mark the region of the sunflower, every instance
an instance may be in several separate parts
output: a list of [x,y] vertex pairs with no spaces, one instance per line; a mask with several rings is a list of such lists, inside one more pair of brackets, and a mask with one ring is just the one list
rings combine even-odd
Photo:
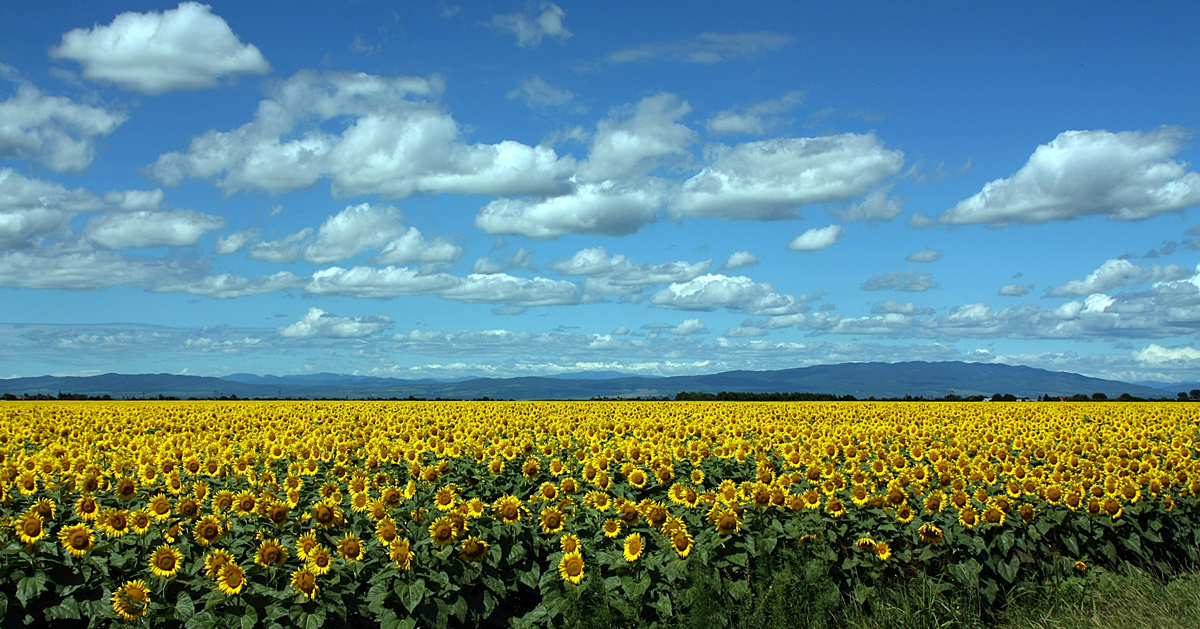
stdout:
[[18,480],[18,487],[21,494],[26,495],[31,495],[37,492],[37,474],[30,472],[26,472],[21,475]]
[[603,525],[603,533],[606,538],[615,538],[621,533],[622,524],[620,520],[612,519],[607,519]]
[[50,498],[43,497],[30,506],[30,510],[35,511],[46,521],[50,521],[55,519],[56,511],[56,503]]
[[995,506],[991,506],[984,511],[982,515],[982,520],[992,526],[1003,526],[1006,520],[1006,515],[1004,511]]
[[622,499],[618,499],[615,510],[619,513],[618,518],[626,525],[632,526],[641,518],[641,514],[636,503],[626,501]]
[[489,462],[489,472],[493,475],[498,475],[502,473],[505,465],[503,459],[494,459]]
[[209,578],[218,579],[222,570],[225,566],[233,563],[233,559],[231,555],[222,549],[215,549],[205,557],[205,571]]
[[489,544],[477,537],[472,536],[464,539],[461,547],[460,556],[464,559],[472,562],[480,560],[488,552]]
[[298,592],[302,594],[309,600],[313,600],[319,592],[319,587],[317,583],[317,576],[311,569],[311,567],[302,567],[293,572],[291,578],[291,586]]
[[854,545],[858,550],[865,552],[874,552],[878,543],[869,536],[865,536],[859,538]]
[[1081,573],[1086,573],[1088,570],[1088,565],[1083,561],[1076,561],[1073,566],[1075,570]]
[[831,516],[835,518],[841,518],[848,512],[842,500],[835,498],[830,498],[826,504],[826,512]]
[[129,512],[122,510],[110,509],[106,509],[99,517],[101,531],[108,537],[120,537],[129,532]]
[[665,506],[659,502],[646,500],[641,504],[641,510],[644,518],[649,525],[659,529],[668,518],[669,514]]
[[914,510],[907,504],[902,504],[896,511],[895,516],[898,521],[906,524],[912,521],[915,516]]
[[540,527],[543,533],[551,534],[559,532],[565,527],[565,519],[561,511],[556,507],[551,506],[542,510],[540,516]]
[[113,611],[125,621],[134,621],[145,615],[148,610],[151,601],[147,587],[143,580],[135,580],[126,582],[111,595]]
[[58,536],[62,547],[75,557],[82,557],[92,550],[94,546],[94,536],[92,530],[86,525],[81,524],[64,527],[59,531]]
[[290,521],[290,510],[288,504],[277,500],[273,500],[264,508],[264,513],[265,517],[278,527],[283,527]]
[[193,531],[194,538],[202,546],[208,546],[221,538],[225,532],[224,527],[219,519],[213,515],[202,517],[195,525]]
[[74,506],[75,513],[84,521],[89,522],[95,520],[100,511],[100,507],[94,497],[85,495],[79,498],[76,502]]
[[171,513],[171,504],[164,494],[160,493],[152,498],[148,505],[148,509],[152,517],[160,521],[169,517]]
[[578,537],[573,534],[565,534],[560,539],[560,546],[563,552],[567,553],[581,551],[581,543]]
[[935,490],[928,495],[924,502],[924,508],[926,513],[940,513],[942,510],[946,501],[944,492],[939,490]]
[[671,545],[680,558],[687,558],[694,544],[693,536],[685,530],[675,530],[671,536]]
[[21,516],[13,521],[13,525],[21,541],[27,544],[32,544],[41,539],[46,535],[46,531],[43,525],[43,519],[35,510],[30,510]]
[[264,539],[260,544],[255,556],[255,563],[260,566],[265,567],[282,567],[286,561],[288,553],[286,549],[281,545],[277,539]]
[[584,576],[584,571],[585,565],[582,556],[579,552],[570,552],[563,555],[559,563],[559,574],[563,580],[572,584],[577,585],[582,582]]
[[482,516],[486,509],[486,503],[482,500],[478,498],[474,498],[466,503],[466,516],[473,518],[478,518]]
[[629,535],[625,538],[623,550],[623,556],[627,562],[633,562],[638,560],[641,556],[644,550],[644,543],[640,533],[634,532]]
[[506,524],[519,524],[521,521],[522,513],[525,509],[519,498],[511,495],[506,495],[495,501],[493,508],[495,516]]
[[697,468],[698,469],[693,469],[690,475],[690,479],[693,484],[699,486],[703,485],[705,478],[705,474],[702,470]]
[[941,543],[944,539],[944,531],[940,528],[932,524],[924,524],[918,529],[918,534],[923,542],[930,544]]
[[335,525],[339,525],[344,521],[341,509],[326,501],[322,501],[313,506],[310,514],[314,522],[322,528],[327,529]]
[[742,529],[742,524],[736,511],[731,508],[725,508],[718,513],[715,522],[717,533],[722,536],[725,536],[735,532],[740,532]]
[[1112,520],[1120,518],[1123,513],[1123,507],[1120,501],[1114,496],[1110,496],[1103,500],[1101,504],[1103,512],[1109,515]]
[[429,530],[430,537],[435,545],[440,548],[452,544],[457,536],[457,531],[449,517],[439,517],[430,525]]
[[332,565],[333,559],[330,553],[322,546],[318,545],[308,553],[307,562],[308,568],[315,574],[319,576],[328,573]]
[[348,561],[358,561],[362,559],[363,555],[363,549],[362,542],[357,536],[352,533],[346,533],[344,537],[337,543],[337,551],[340,557]]
[[553,501],[558,497],[559,489],[556,485],[550,482],[544,482],[539,488],[533,498],[539,500]]
[[229,562],[222,566],[219,571],[217,579],[219,589],[228,595],[232,596],[240,593],[245,583],[245,577],[244,570],[235,563]]
[[375,535],[378,541],[385,547],[393,543],[396,539],[398,535],[398,530],[396,522],[389,516],[380,520],[376,526]]
[[647,474],[639,468],[635,468],[627,475],[627,479],[630,485],[636,488],[640,489],[646,486],[648,479]]
[[978,511],[972,505],[966,505],[959,512],[958,520],[962,525],[968,529],[971,529],[978,524],[980,520]]
[[192,498],[188,497],[180,499],[176,507],[176,511],[182,516],[189,519],[194,519],[199,517],[200,509],[198,502]]
[[302,561],[307,561],[310,552],[320,545],[313,531],[309,531],[298,538],[296,543],[297,557]]
[[130,528],[136,535],[142,535],[146,533],[152,523],[152,518],[149,512],[144,509],[130,512],[129,521]]
[[411,568],[411,562],[412,556],[410,543],[407,539],[401,538],[397,538],[392,541],[388,547],[389,558],[403,571],[409,571]]
[[120,500],[127,502],[135,497],[138,491],[138,485],[134,479],[127,476],[118,481],[114,489],[114,492]]
[[454,486],[444,486],[437,491],[434,498],[436,508],[441,511],[447,511],[453,508],[457,498]]
[[370,506],[372,499],[370,493],[365,491],[363,492],[353,493],[351,496],[351,508],[356,512],[361,513],[367,511]]
[[888,560],[891,556],[892,552],[889,544],[885,542],[880,542],[876,544],[874,549],[877,557],[882,561]]
[[213,498],[212,507],[214,511],[219,512],[226,511],[232,508],[234,503],[234,495],[231,491],[223,490],[217,492]]
[[579,490],[578,481],[572,477],[568,477],[563,479],[560,486],[560,491],[569,495],[575,495]]
[[180,568],[182,560],[182,554],[170,545],[164,544],[156,548],[150,560],[150,568],[152,573],[161,578],[170,578],[176,574]]

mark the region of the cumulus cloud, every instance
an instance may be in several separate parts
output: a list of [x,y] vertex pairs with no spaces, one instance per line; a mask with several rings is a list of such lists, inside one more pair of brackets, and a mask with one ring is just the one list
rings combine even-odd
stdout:
[[1192,275],[1191,271],[1175,265],[1144,267],[1139,266],[1123,258],[1108,260],[1082,280],[1074,280],[1050,290],[1047,295],[1051,297],[1076,296],[1086,296],[1111,290],[1115,288],[1131,286],[1152,282],[1177,280],[1186,278]]
[[1032,287],[1031,285],[1015,284],[1005,284],[998,289],[998,294],[1002,296],[1012,296],[1016,297],[1023,296],[1029,293]]
[[927,249],[919,251],[913,252],[906,257],[906,261],[911,262],[928,263],[936,261],[941,258],[941,251],[934,249]]
[[546,198],[498,199],[485,205],[476,216],[475,227],[489,234],[509,234],[544,240],[571,234],[586,234],[621,236],[634,233],[644,225],[654,221],[656,213],[663,203],[667,192],[665,182],[649,177],[636,185],[626,185],[610,181],[578,185],[572,193]]
[[685,282],[672,284],[650,296],[650,303],[658,307],[678,310],[709,311],[720,308],[757,315],[779,315],[797,312],[803,307],[794,297],[780,293],[769,283],[757,283],[745,276],[727,276],[719,274],[706,274]]
[[276,195],[311,187],[323,178],[330,180],[332,192],[337,198],[373,194],[386,198],[404,198],[418,194],[555,195],[569,191],[566,179],[576,170],[573,157],[560,158],[549,146],[534,147],[508,140],[495,144],[467,144],[456,121],[435,104],[443,89],[441,78],[388,77],[342,72],[303,71],[268,86],[268,98],[260,102],[252,121],[230,131],[209,131],[193,138],[187,151],[162,154],[145,172],[166,185],[174,186],[189,178],[212,179],[226,194],[254,189]]
[[295,262],[300,259],[304,247],[303,243],[315,232],[312,228],[305,228],[300,231],[278,240],[258,243],[250,247],[248,255],[252,258],[268,262],[283,263]]
[[687,282],[703,274],[712,264],[712,260],[693,263],[681,261],[673,261],[657,265],[650,263],[637,264],[631,259],[622,254],[615,254],[610,257],[604,247],[600,246],[578,251],[567,260],[551,264],[550,267],[562,275],[601,278],[616,286],[642,286],[656,284]]
[[255,229],[248,229],[235,232],[226,236],[219,237],[214,247],[213,252],[219,255],[229,255],[242,250],[253,241],[259,238],[259,231]]
[[390,241],[379,254],[371,259],[372,264],[381,265],[404,265],[414,263],[441,264],[454,264],[466,253],[464,249],[440,237],[431,241],[426,239],[416,227],[410,227],[401,236]]
[[898,173],[904,162],[903,152],[885,149],[873,134],[845,134],[825,137],[773,139],[730,146],[714,144],[705,149],[707,165],[696,175],[684,182],[679,193],[670,203],[668,209],[671,217],[677,219],[687,216],[706,216],[730,219],[777,220],[798,217],[797,208],[804,205],[850,199],[862,195],[885,179]]
[[607,60],[612,63],[649,62],[658,61],[711,64],[733,59],[742,59],[754,56],[760,53],[779,49],[792,41],[792,36],[763,31],[754,33],[703,33],[691,39],[645,44],[626,48],[610,53]]
[[930,315],[934,314],[933,308],[919,308],[912,302],[908,302],[902,303],[892,299],[888,299],[873,305],[871,309],[871,314],[878,314],[887,315],[891,314],[912,315]]
[[182,261],[165,258],[145,258],[128,256],[112,251],[94,249],[84,241],[0,252],[0,286],[11,286],[35,289],[57,289],[79,291],[93,291],[115,286],[145,287],[174,278],[192,277],[204,272],[198,261]]
[[677,336],[686,336],[708,334],[709,330],[703,322],[696,318],[691,318],[684,321],[671,329],[671,333]]
[[518,82],[518,86],[507,93],[508,100],[522,99],[530,107],[554,107],[563,106],[569,103],[575,98],[575,94],[569,90],[554,87],[536,75],[529,79],[523,79]]
[[357,338],[371,335],[382,331],[393,323],[392,317],[382,315],[359,317],[339,317],[316,307],[312,307],[301,319],[287,326],[280,326],[277,331],[281,336],[295,338],[312,338],[316,337],[337,338]]
[[168,11],[143,13],[128,12],[119,14],[110,25],[76,29],[63,35],[60,44],[49,51],[51,58],[65,58],[80,62],[86,79],[113,84],[146,94],[156,94],[176,90],[192,90],[215,87],[221,78],[243,73],[266,74],[270,67],[256,46],[242,43],[223,19],[211,12],[211,7],[193,2],[185,2]]
[[28,178],[8,168],[2,168],[0,172],[0,250],[30,246],[55,233],[68,233],[71,218],[81,213],[104,209],[104,202],[97,196],[83,189],[70,190],[61,185],[37,179]]
[[870,278],[861,285],[861,289],[865,291],[894,290],[909,292],[922,292],[936,288],[939,284],[932,281],[932,274],[921,274],[914,270],[903,271],[896,271],[876,276]]
[[878,189],[869,193],[862,202],[843,209],[835,209],[831,211],[834,217],[841,221],[880,220],[890,221],[902,213],[903,199],[899,197],[888,197],[885,189]]
[[304,252],[305,260],[319,264],[336,262],[355,256],[368,250],[382,247],[392,239],[406,231],[400,223],[402,216],[400,210],[392,206],[384,206],[362,203],[357,205],[349,206],[337,214],[329,217],[318,230],[316,239]]
[[95,158],[95,138],[111,134],[127,117],[121,113],[75,102],[67,98],[46,95],[31,84],[21,83],[12,97],[0,103],[0,157],[36,161],[57,172],[69,171],[83,172]]
[[931,227],[935,224],[932,219],[916,211],[910,218],[909,222],[909,226],[914,229],[923,229]]
[[93,242],[110,249],[120,249],[138,247],[173,246],[192,246],[208,231],[225,227],[225,219],[191,210],[163,211],[108,212],[89,220],[83,234]]
[[160,189],[152,190],[115,190],[105,193],[104,197],[105,201],[112,204],[125,211],[146,211],[157,210],[162,206],[165,196],[164,192]]
[[788,111],[805,101],[806,94],[802,91],[789,91],[778,99],[762,101],[740,110],[734,109],[720,111],[706,122],[706,130],[711,135],[729,135],[740,134],[763,135],[773,131],[786,121],[776,116]]
[[517,45],[524,48],[537,47],[544,38],[552,38],[564,42],[573,35],[562,23],[566,12],[554,3],[543,2],[535,8],[531,5],[525,13],[500,14],[492,17],[492,24],[496,29],[516,35]]
[[579,287],[570,282],[549,279],[540,277],[530,278],[517,277],[504,273],[494,274],[471,274],[457,282],[454,286],[438,292],[441,297],[469,303],[502,303],[526,307],[575,304],[580,302],[581,294]]
[[642,175],[672,159],[687,160],[692,156],[689,147],[697,141],[698,134],[679,121],[692,110],[689,104],[674,94],[661,93],[644,98],[635,105],[619,108],[598,123],[596,131],[593,135],[587,160],[580,168],[580,177],[583,181],[596,182],[615,180]]
[[730,255],[728,259],[720,268],[720,270],[727,271],[735,270],[741,268],[757,265],[759,260],[757,256],[747,251],[739,251]]
[[1132,131],[1114,133],[1102,130],[1064,132],[1048,144],[1039,146],[1023,167],[1010,177],[989,182],[979,193],[959,203],[939,216],[938,221],[945,224],[982,224],[1041,223],[1090,215],[1105,215],[1111,220],[1139,220],[1200,204],[1200,174],[1187,171],[1187,164],[1173,159],[1191,133],[1183,128],[1167,126],[1148,133]]
[[1187,346],[1176,348],[1167,348],[1153,343],[1142,349],[1134,352],[1134,357],[1139,363],[1156,366],[1174,363],[1191,363],[1195,361],[1200,361],[1200,350]]
[[494,260],[492,256],[478,258],[473,266],[472,273],[483,274],[494,274],[516,269],[523,269],[536,272],[536,266],[531,261],[533,252],[522,248],[511,254],[499,254]]
[[832,224],[822,228],[813,228],[806,231],[794,239],[785,247],[789,250],[798,251],[813,251],[831,247],[844,234],[845,230],[841,225]]
[[306,288],[307,292],[318,295],[339,295],[364,298],[390,298],[408,295],[417,295],[435,293],[458,285],[459,279],[446,273],[439,273],[423,275],[413,269],[391,266],[379,268],[360,266],[349,269],[335,266],[315,272]]
[[154,292],[178,292],[204,296],[216,299],[229,299],[301,288],[309,282],[308,278],[299,277],[285,270],[271,275],[254,278],[248,278],[232,274],[225,274],[181,281],[162,281],[149,288]]

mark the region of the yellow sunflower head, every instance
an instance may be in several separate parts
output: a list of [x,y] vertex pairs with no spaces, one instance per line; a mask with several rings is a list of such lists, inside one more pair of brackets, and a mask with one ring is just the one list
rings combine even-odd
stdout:
[[145,615],[149,607],[151,600],[145,581],[135,580],[126,582],[113,593],[111,599],[114,612],[123,619],[127,621],[134,621]]
[[644,550],[644,543],[640,533],[634,532],[629,535],[625,538],[623,550],[623,555],[626,561],[631,562],[637,561],[641,556]]
[[464,559],[471,562],[478,561],[484,557],[488,551],[490,546],[486,541],[474,536],[464,539],[461,547],[460,556]]
[[80,524],[62,528],[59,532],[58,537],[63,548],[75,557],[82,557],[92,550],[94,546],[94,536],[92,530],[86,525]]
[[429,527],[430,537],[435,545],[440,548],[452,544],[457,536],[457,530],[450,518],[446,517],[439,517]]
[[152,573],[161,578],[169,578],[175,575],[180,568],[182,560],[182,554],[172,546],[164,544],[155,549],[150,560],[150,568]]
[[584,576],[584,571],[585,565],[582,556],[579,552],[572,552],[570,553],[564,553],[559,563],[559,574],[563,580],[572,584],[577,585],[582,582]]
[[338,543],[337,548],[339,556],[348,561],[358,561],[362,559],[363,555],[363,547],[360,539],[352,533],[347,533]]
[[291,578],[291,586],[298,592],[304,595],[308,599],[313,601],[319,592],[319,587],[317,583],[317,575],[308,567],[302,567],[293,572]]
[[245,575],[243,569],[235,563],[230,562],[222,566],[219,571],[217,580],[219,589],[226,594],[232,596],[240,593],[245,583]]

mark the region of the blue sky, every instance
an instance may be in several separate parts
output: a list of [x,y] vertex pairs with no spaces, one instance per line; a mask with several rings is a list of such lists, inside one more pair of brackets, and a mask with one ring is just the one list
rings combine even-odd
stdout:
[[193,374],[341,372],[408,378],[541,375],[592,369],[666,375],[857,361],[960,360],[1010,363],[1130,380],[1200,381],[1200,173],[1196,172],[1200,62],[1191,26],[1200,21],[1193,3],[1020,3],[1005,5],[854,3],[573,3],[569,2],[85,3],[16,0],[0,11],[0,377],[160,371]]

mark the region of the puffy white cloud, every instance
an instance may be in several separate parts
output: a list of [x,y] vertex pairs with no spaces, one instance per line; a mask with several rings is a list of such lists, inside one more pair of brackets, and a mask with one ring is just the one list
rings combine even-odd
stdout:
[[593,136],[587,160],[581,166],[579,175],[582,181],[596,182],[620,179],[643,174],[664,163],[667,159],[685,160],[691,157],[689,147],[697,141],[697,133],[678,121],[692,110],[690,105],[674,94],[661,93],[644,98],[632,107],[619,108],[599,123]]
[[252,241],[258,239],[260,232],[255,229],[248,229],[235,232],[227,236],[219,237],[214,247],[213,252],[219,255],[229,255],[242,250]]
[[611,284],[619,286],[635,286],[687,282],[703,274],[712,264],[712,259],[696,263],[673,261],[657,265],[649,263],[635,264],[633,260],[619,253],[609,257],[605,248],[600,246],[580,250],[567,260],[551,264],[550,267],[561,274],[571,276],[584,276],[607,279]]
[[757,265],[759,260],[757,256],[747,251],[739,251],[730,255],[728,259],[720,268],[720,270],[729,271],[750,266]]
[[119,209],[127,211],[150,211],[160,209],[163,203],[166,194],[160,189],[152,190],[127,190],[123,191],[115,190],[105,193],[104,198],[106,202],[116,205]]
[[392,317],[383,315],[360,317],[339,317],[312,306],[301,319],[289,325],[279,327],[278,332],[281,336],[295,338],[312,338],[316,337],[337,338],[357,338],[371,335],[382,331],[393,323]]
[[11,169],[0,169],[0,250],[30,245],[53,233],[68,231],[71,218],[78,214],[103,209],[105,204],[99,197],[83,189],[70,190],[58,184],[25,177]]
[[367,202],[348,207],[337,214],[329,217],[318,230],[316,240],[305,249],[304,256],[306,260],[319,264],[336,262],[355,256],[368,250],[382,247],[395,237],[405,233],[405,229],[400,223],[402,216],[400,210],[392,206],[373,206]]
[[57,172],[68,171],[81,172],[89,166],[95,157],[94,138],[109,134],[125,121],[125,114],[75,102],[65,97],[48,96],[30,84],[21,83],[12,97],[0,103],[0,158],[35,160]]
[[299,277],[285,270],[271,275],[251,279],[232,274],[224,274],[189,280],[159,282],[149,289],[154,292],[179,292],[210,297],[217,299],[228,299],[302,288],[309,282],[308,278]]
[[959,203],[939,216],[938,221],[945,224],[981,224],[1041,223],[1090,215],[1105,215],[1111,220],[1138,220],[1200,204],[1200,174],[1187,171],[1187,164],[1172,160],[1191,133],[1181,127],[1163,127],[1151,132],[1066,131],[1049,143],[1038,147],[1023,167],[1010,177],[989,182],[979,193]]
[[691,318],[684,321],[671,329],[671,333],[677,336],[686,336],[708,334],[709,330],[703,322],[696,318]]
[[931,227],[935,224],[932,219],[916,211],[910,218],[909,222],[909,226],[914,229],[923,229]]
[[511,195],[559,195],[570,190],[565,181],[576,168],[573,158],[559,158],[552,148],[505,141],[495,144],[465,144],[457,123],[433,102],[443,90],[441,78],[383,77],[357,73],[301,71],[287,80],[270,84],[268,98],[260,102],[252,121],[226,133],[213,130],[193,138],[187,152],[162,154],[146,173],[167,185],[177,185],[188,177],[211,178],[228,194],[251,189],[277,195],[309,187],[324,177],[329,180],[336,197],[376,194],[386,198],[401,198],[424,193]]
[[90,219],[83,234],[93,242],[111,249],[164,246],[192,246],[208,231],[224,227],[225,219],[191,210],[162,211],[109,212]]
[[441,237],[427,241],[416,227],[409,227],[403,235],[390,241],[379,254],[371,259],[372,264],[381,265],[404,265],[412,263],[450,264],[457,262],[466,251]]
[[780,293],[769,283],[757,283],[745,276],[727,276],[719,274],[706,274],[683,283],[674,283],[650,296],[650,303],[657,307],[680,310],[709,311],[720,308],[757,315],[780,315],[798,312],[802,307],[794,297]]
[[932,315],[935,311],[930,308],[919,308],[912,302],[901,303],[895,300],[889,299],[873,305],[871,309],[872,314],[881,314],[886,315],[891,314],[914,315]]
[[264,74],[271,68],[256,46],[242,43],[223,19],[211,12],[211,6],[186,1],[170,11],[143,13],[128,12],[119,14],[110,25],[76,29],[64,34],[60,44],[49,51],[52,58],[66,58],[80,62],[86,79],[110,83],[146,94],[156,94],[176,90],[192,90],[215,87],[222,77],[245,73]]
[[494,274],[516,269],[524,269],[536,272],[536,266],[531,262],[532,252],[521,247],[515,253],[498,255],[496,261],[490,256],[478,258],[473,266],[472,273],[483,274]]
[[896,271],[876,276],[870,278],[861,285],[861,289],[866,291],[895,290],[910,292],[922,292],[936,288],[939,284],[932,281],[932,274],[921,274],[914,270],[903,271]]
[[305,228],[300,231],[278,240],[258,243],[250,247],[248,255],[252,258],[264,261],[278,263],[288,263],[300,260],[304,247],[303,243],[315,232],[312,228]]
[[876,220],[884,220],[889,221],[902,213],[903,199],[899,197],[888,197],[885,189],[877,189],[867,194],[864,200],[847,208],[835,209],[831,211],[834,217],[843,221]]
[[1016,297],[1023,296],[1029,293],[1031,289],[1031,285],[1015,284],[1005,284],[998,289],[998,294],[1004,296],[1012,296]]
[[460,282],[459,278],[443,273],[423,275],[416,271],[405,267],[390,266],[379,268],[360,266],[348,269],[335,266],[315,272],[306,290],[310,293],[320,295],[339,295],[366,298],[389,298],[407,295],[417,295],[434,293],[457,286]]
[[765,135],[784,123],[784,120],[775,116],[786,112],[805,101],[806,94],[802,91],[788,91],[780,99],[762,101],[741,110],[733,109],[720,111],[706,122],[706,130],[711,135],[725,135],[742,134]]
[[679,193],[668,206],[669,214],[676,219],[688,216],[707,216],[730,219],[774,220],[796,218],[798,206],[853,198],[862,195],[886,178],[898,173],[904,162],[903,152],[885,149],[874,134],[844,134],[824,137],[771,139],[732,146],[712,145],[706,148],[707,166],[683,184]]
[[551,239],[568,234],[592,234],[618,236],[634,233],[644,225],[653,221],[666,196],[666,184],[660,180],[648,178],[635,186],[611,182],[581,184],[571,193],[548,198],[514,199],[499,199],[488,203],[476,216],[475,227],[489,234],[514,234],[536,239]]
[[614,336],[622,336],[627,335],[631,332],[627,326],[622,325],[613,330],[611,334]]
[[529,79],[523,79],[518,82],[518,86],[507,93],[508,100],[522,99],[530,107],[562,106],[568,104],[575,98],[575,94],[569,90],[554,87],[547,83],[539,76],[535,76]]
[[471,274],[457,282],[454,286],[437,292],[441,297],[469,303],[502,303],[527,307],[538,306],[575,304],[580,302],[581,292],[578,286],[570,282],[537,277],[531,279],[513,276],[505,273],[494,274]]
[[777,50],[792,41],[792,36],[764,31],[752,33],[702,33],[691,39],[645,44],[626,48],[610,53],[607,58],[612,63],[663,61],[712,64],[731,59],[747,58],[762,52]]
[[0,252],[0,286],[14,286],[35,289],[56,289],[82,291],[97,290],[114,286],[147,286],[173,278],[193,276],[202,272],[196,261],[180,261],[163,258],[153,259],[127,256],[116,252],[93,249],[85,243],[69,243]]
[[942,255],[940,251],[935,249],[927,249],[919,251],[913,252],[906,257],[906,261],[913,262],[927,263],[937,261]]
[[844,234],[845,230],[841,225],[832,224],[822,228],[813,228],[806,231],[794,239],[785,247],[789,250],[798,251],[813,251],[831,247]]
[[1176,348],[1168,348],[1152,343],[1146,347],[1133,353],[1134,357],[1139,363],[1157,366],[1174,363],[1189,363],[1195,361],[1200,361],[1200,350],[1187,346]]
[[1108,291],[1120,287],[1124,287],[1159,281],[1172,281],[1190,277],[1193,272],[1175,265],[1142,267],[1122,258],[1108,260],[1082,280],[1074,280],[1050,290],[1047,295],[1052,297],[1073,296],[1085,296]]
[[768,335],[767,329],[761,327],[743,326],[733,326],[724,332],[723,336],[727,338],[750,338],[763,337]]
[[572,33],[562,24],[566,12],[554,3],[543,2],[535,8],[531,5],[525,13],[500,14],[492,17],[492,25],[498,29],[516,35],[518,46],[525,48],[538,46],[544,38],[553,38],[562,42],[571,37]]

